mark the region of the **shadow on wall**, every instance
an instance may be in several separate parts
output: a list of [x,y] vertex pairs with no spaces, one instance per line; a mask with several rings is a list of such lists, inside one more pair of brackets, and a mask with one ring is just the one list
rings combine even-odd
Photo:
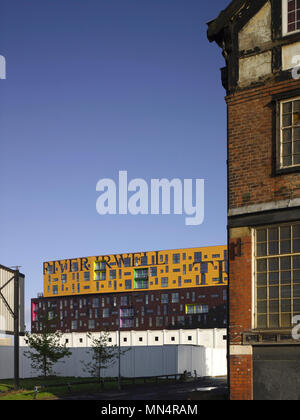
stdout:
[[[182,374],[186,371],[192,373],[196,370],[198,377],[221,376],[226,376],[227,372],[226,357],[226,349],[218,349],[206,348],[202,346],[182,345],[167,345],[165,346],[146,346],[132,347],[121,357],[121,376],[131,378],[136,377],[169,375],[178,374]],[[89,348],[71,348],[72,356],[61,363],[57,364],[54,369],[55,373],[60,376],[85,377],[89,376],[83,370],[82,360],[89,361],[90,355],[88,352]],[[0,379],[6,379],[13,378],[13,347],[0,347]],[[20,376],[24,378],[37,377],[38,373],[32,370],[29,359],[24,356],[23,351],[26,349],[20,348]],[[118,362],[114,366],[103,371],[103,377],[118,377]]]

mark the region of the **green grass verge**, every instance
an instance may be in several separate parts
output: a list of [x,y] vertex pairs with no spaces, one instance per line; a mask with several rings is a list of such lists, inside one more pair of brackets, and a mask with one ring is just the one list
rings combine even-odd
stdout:
[[[0,400],[34,400],[34,386],[40,387],[36,399],[39,400],[53,400],[61,398],[67,395],[86,394],[96,394],[102,391],[100,384],[95,382],[94,378],[57,377],[56,377],[51,377],[47,378],[32,378],[20,380],[20,390],[14,390],[14,385],[13,380],[0,380]],[[112,390],[116,390],[118,387],[117,381],[106,379],[104,389],[105,391]],[[122,386],[125,387],[132,385],[132,380],[122,379]],[[135,385],[144,384],[144,379],[135,379]],[[147,380],[147,384],[152,384],[156,382],[155,378]],[[165,383],[165,380],[160,380],[160,383]],[[67,384],[71,384],[70,391]]]
[[[100,385],[92,378],[59,377],[51,377],[47,378],[33,378],[20,380],[20,390],[14,390],[13,380],[0,380],[0,400],[34,400],[34,387],[36,386],[40,388],[36,399],[57,399],[65,395],[89,392],[96,393],[101,391]],[[109,382],[105,385],[105,389],[114,389],[118,385],[114,382]],[[68,384],[71,384],[70,388],[71,392],[69,391]]]

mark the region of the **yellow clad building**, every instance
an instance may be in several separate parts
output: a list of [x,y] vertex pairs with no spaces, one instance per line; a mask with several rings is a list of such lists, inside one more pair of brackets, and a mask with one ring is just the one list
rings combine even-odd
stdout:
[[128,292],[136,290],[159,290],[227,285],[226,263],[227,259],[227,246],[204,247],[158,251],[140,252],[76,258],[44,262],[44,297],[78,295],[84,294],[113,293]]

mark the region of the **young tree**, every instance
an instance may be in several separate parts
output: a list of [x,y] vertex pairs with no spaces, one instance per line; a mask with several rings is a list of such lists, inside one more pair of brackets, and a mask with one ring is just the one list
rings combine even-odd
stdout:
[[43,332],[39,334],[34,334],[26,333],[26,338],[28,341],[29,349],[24,352],[25,356],[31,360],[31,367],[36,370],[42,373],[44,377],[46,377],[53,373],[53,366],[63,358],[68,357],[72,354],[66,346],[66,344],[60,344],[62,333],[58,331],[53,332],[49,327],[49,323],[45,320],[43,323]]
[[[91,377],[97,378],[98,381],[101,382],[102,372],[103,370],[113,366],[115,364],[118,357],[118,346],[114,345],[113,346],[109,345],[109,332],[105,331],[100,334],[98,338],[89,333],[87,335],[91,341],[91,350],[86,353],[91,354],[91,361],[89,362],[81,361],[84,367],[83,370],[91,375]],[[125,351],[122,351],[121,354],[125,354]]]

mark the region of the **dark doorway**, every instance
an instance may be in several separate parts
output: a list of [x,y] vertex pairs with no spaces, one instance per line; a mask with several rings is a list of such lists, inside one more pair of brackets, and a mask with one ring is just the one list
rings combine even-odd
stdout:
[[291,345],[289,346],[281,346],[256,346],[253,350],[253,360],[254,400],[300,400],[300,346]]

